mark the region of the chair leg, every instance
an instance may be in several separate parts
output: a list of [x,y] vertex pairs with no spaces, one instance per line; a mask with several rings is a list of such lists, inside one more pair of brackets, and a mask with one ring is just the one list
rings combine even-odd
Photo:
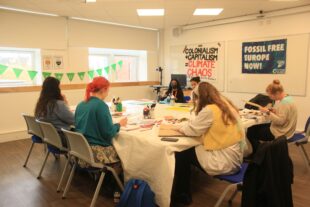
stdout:
[[219,207],[223,201],[225,197],[230,190],[234,188],[236,188],[237,185],[236,184],[232,184],[228,186],[227,186],[223,193],[222,193],[220,197],[216,203],[214,207]]
[[303,159],[305,164],[306,170],[306,171],[310,169],[310,168],[309,164],[310,166],[309,158],[302,144],[296,143],[297,148],[298,148]]
[[57,188],[57,192],[60,192],[61,190],[61,188],[63,181],[64,178],[68,168],[70,160],[70,154],[69,157],[68,157],[64,168],[62,174]]
[[103,170],[102,172],[97,185],[96,190],[92,199],[92,201],[90,207],[94,207],[97,200],[98,195],[102,185],[103,180],[105,176],[105,172]]
[[35,143],[33,141],[32,143],[28,153],[27,157],[23,166],[24,167],[26,167],[27,164],[31,153],[33,149]]
[[305,156],[307,163],[307,165],[310,165],[310,160],[308,155],[304,147],[304,145],[301,145],[301,148]]
[[63,200],[65,198],[69,189],[70,188],[72,179],[74,175],[77,164],[76,162],[75,162],[71,170],[70,175],[67,182],[65,189],[62,196]]
[[119,177],[113,168],[109,167],[107,167],[108,170],[112,172],[113,175],[116,180],[116,181],[120,188],[123,193],[124,189],[124,186]]
[[45,166],[47,159],[50,153],[49,150],[46,154],[43,164],[37,177],[37,179],[40,179],[41,177],[41,175]]
[[231,207],[232,205],[232,203],[238,192],[238,188],[237,190],[236,188],[232,195],[228,201],[228,205]]

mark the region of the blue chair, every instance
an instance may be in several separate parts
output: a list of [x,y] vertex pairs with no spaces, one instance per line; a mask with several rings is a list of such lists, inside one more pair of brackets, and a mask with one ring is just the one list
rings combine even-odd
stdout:
[[295,133],[293,137],[289,139],[288,138],[288,143],[294,143],[298,148],[305,162],[305,165],[308,170],[310,167],[310,160],[308,155],[304,147],[304,145],[308,143],[308,139],[310,135],[310,117],[309,117],[305,125],[305,127],[303,132],[299,132]]
[[233,193],[228,202],[229,206],[233,205],[232,204],[232,202],[238,192],[242,190],[242,185],[244,176],[248,166],[248,163],[243,163],[239,171],[233,174],[229,175],[218,175],[214,177],[216,178],[225,181],[229,183],[230,183],[223,192],[215,205],[215,207],[219,207],[223,201],[225,197],[230,190],[235,188],[234,192]]
[[39,125],[43,134],[43,140],[44,142],[47,146],[47,152],[42,166],[37,178],[40,179],[47,160],[50,153],[55,154],[64,155],[66,156],[68,152],[68,149],[63,146],[61,138],[55,127],[50,123],[45,122],[36,120],[36,121]]
[[36,121],[34,116],[31,116],[24,114],[21,115],[24,117],[27,126],[27,130],[28,134],[32,135],[31,140],[32,138],[32,143],[28,153],[27,157],[23,166],[24,167],[26,167],[30,156],[32,152],[33,148],[35,144],[43,144],[43,139],[42,141],[43,134],[39,125]]
[[191,99],[191,97],[189,96],[184,96],[184,98],[185,102],[189,102]]

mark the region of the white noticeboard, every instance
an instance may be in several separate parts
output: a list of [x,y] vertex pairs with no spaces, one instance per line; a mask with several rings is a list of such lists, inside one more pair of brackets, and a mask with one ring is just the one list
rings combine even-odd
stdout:
[[224,55],[225,51],[223,42],[215,42],[211,43],[191,44],[176,45],[170,46],[170,52],[169,67],[172,74],[186,74],[189,81],[191,77],[199,76],[202,81],[206,81],[211,83],[221,91],[223,91],[224,87]]
[[[227,41],[227,69],[227,92],[252,93],[263,93],[268,84],[272,82],[273,79],[279,79],[283,85],[287,93],[291,95],[302,96],[306,96],[307,80],[307,74],[309,51],[309,34],[301,34],[297,35],[293,35],[277,37],[273,37],[256,39],[247,40]],[[271,40],[278,39],[282,39],[287,38],[286,63],[286,70],[285,74],[242,74],[242,44],[243,42]]]

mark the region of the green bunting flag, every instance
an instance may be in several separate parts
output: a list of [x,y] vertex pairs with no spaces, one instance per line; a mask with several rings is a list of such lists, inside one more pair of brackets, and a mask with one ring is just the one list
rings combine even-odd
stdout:
[[119,62],[118,60],[118,64],[120,68],[121,69],[122,69],[123,61],[121,59]]
[[116,64],[112,64],[111,66],[114,71],[116,71]]
[[19,79],[19,77],[23,71],[22,69],[17,68],[13,68],[13,71],[17,79],[18,77]]
[[107,67],[104,68],[105,71],[108,75],[110,70],[109,66],[108,65]]
[[7,66],[0,64],[0,75],[1,75],[7,70],[8,66]]
[[27,71],[30,78],[32,80],[35,78],[38,72],[37,71],[29,70],[31,71]]
[[78,77],[79,75],[80,80],[84,80],[85,74],[85,72],[78,72]]
[[52,73],[50,72],[42,72],[43,78],[45,79],[50,76],[51,76]]
[[90,79],[92,80],[94,77],[94,70],[89,71],[87,72]]
[[67,76],[70,82],[72,81],[75,75],[75,73],[71,73],[73,72],[70,73],[66,73]]
[[102,69],[97,69],[96,71],[99,76],[102,76]]
[[57,78],[60,82],[62,80],[63,74],[64,73],[54,73],[56,80]]

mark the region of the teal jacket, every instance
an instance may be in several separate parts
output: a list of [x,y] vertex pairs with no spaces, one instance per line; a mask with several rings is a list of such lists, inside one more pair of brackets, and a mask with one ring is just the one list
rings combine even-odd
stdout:
[[101,100],[95,97],[91,97],[89,101],[87,102],[84,101],[78,104],[75,113],[75,124],[76,130],[84,135],[90,144],[90,145],[111,146],[113,137],[119,132],[120,128],[120,124],[113,124],[112,118],[107,104]]

